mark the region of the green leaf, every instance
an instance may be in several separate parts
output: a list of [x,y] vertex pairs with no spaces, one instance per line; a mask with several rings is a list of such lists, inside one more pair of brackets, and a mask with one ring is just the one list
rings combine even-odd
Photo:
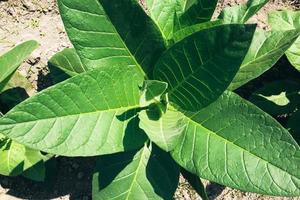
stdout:
[[175,32],[173,36],[174,41],[177,42],[178,42],[183,39],[192,34],[202,30],[205,29],[209,29],[209,28],[223,24],[222,20],[218,20],[214,21],[211,21],[203,23],[197,24],[187,27]]
[[136,0],[88,0],[84,1],[80,0],[59,0],[58,3],[61,15],[65,25],[66,30],[84,66],[88,69],[105,66],[113,66],[122,63],[127,66],[130,65],[137,68],[142,71],[142,67],[147,74],[152,73],[152,67],[160,53],[165,49],[163,39],[155,23],[145,13]]
[[276,116],[277,115],[288,114],[294,111],[300,104],[300,84],[292,81],[286,80],[282,80],[269,83],[260,88],[256,91],[250,96],[249,100],[257,106],[268,113]]
[[206,192],[205,188],[201,180],[198,176],[193,174],[189,172],[184,169],[181,169],[181,173],[183,176],[189,183],[197,193],[202,199],[203,200],[209,200],[209,199]]
[[174,27],[174,19],[176,8],[176,4],[177,0],[146,0],[147,9],[152,19],[156,24],[159,28],[161,33],[162,33],[164,40],[167,41],[172,38]]
[[212,0],[208,1],[202,0],[162,0],[164,1],[158,0],[146,0],[147,8],[152,19],[156,23],[160,30],[166,42],[173,38],[173,33],[179,30],[192,25],[208,21],[210,20],[215,9],[216,8],[217,0]]
[[183,109],[195,111],[202,109],[217,99],[229,85],[239,68],[247,52],[250,45],[255,28],[255,25],[222,25],[202,30],[189,36],[173,46],[162,55],[155,67],[154,72],[155,79],[167,82],[169,86],[168,92],[170,101],[178,105]]
[[93,178],[93,199],[96,200],[100,199],[103,200],[113,199],[120,200],[130,200],[153,199],[153,200],[160,199],[172,199],[178,184],[179,176],[179,168],[167,153],[163,152],[154,146],[150,147],[145,146],[137,152],[128,152],[98,157],[97,168]]
[[147,80],[144,82],[143,91],[140,99],[140,103],[141,107],[144,107],[149,105],[153,103],[156,103],[161,101],[161,97],[165,92],[167,90],[168,84],[164,82],[153,80]]
[[295,112],[289,117],[287,124],[287,127],[289,131],[290,131],[292,135],[299,145],[300,145],[300,129],[299,125],[300,117],[300,110],[299,110]]
[[11,50],[1,56],[0,57],[0,91],[2,90],[5,85],[6,84],[2,84],[3,81],[8,82],[9,80],[8,78],[16,71],[19,66],[32,52],[34,50],[38,47],[38,43],[34,41],[28,41],[18,45]]
[[[274,11],[270,13],[268,18],[270,26],[271,26],[272,30],[290,30],[297,29],[299,33],[300,31],[300,11],[292,11],[287,10],[283,11]],[[286,52],[287,57],[291,64],[299,71],[300,71],[300,37],[298,37],[298,38],[295,42]]]
[[55,67],[60,69],[70,76],[74,76],[87,71],[86,67],[83,65],[80,59],[74,48],[69,49],[67,48],[62,51],[56,54],[48,61],[48,65],[52,66],[50,67]]
[[258,77],[273,66],[284,54],[287,49],[292,45],[297,38],[299,36],[300,32],[294,30],[286,31],[280,31],[266,32],[262,30],[257,28],[257,29],[254,35],[252,43],[248,52],[238,72],[229,87],[230,90],[234,90],[240,87],[253,79]]
[[232,92],[225,92],[216,102],[196,113],[186,113],[188,120],[186,130],[182,136],[182,140],[171,153],[174,159],[183,167],[187,170],[204,178],[227,186],[245,191],[278,196],[300,196],[300,171],[298,170],[300,165],[300,148],[288,132],[281,125],[268,115],[253,105]]
[[238,23],[245,23],[254,15],[265,5],[270,1],[268,0],[250,0],[246,3],[248,4],[243,4],[230,7],[227,7],[223,9],[219,17],[221,19],[225,22],[223,23],[233,23],[231,24]]
[[210,21],[211,18],[214,12],[217,5],[218,0],[176,0],[178,1],[185,2],[185,6],[182,7],[182,14],[179,14],[181,13],[177,11],[177,15],[175,19],[175,31],[178,30],[182,29],[189,26],[205,22]]
[[168,110],[159,118],[154,118],[155,114],[153,110],[144,110],[139,113],[140,123],[140,128],[142,128],[148,136],[152,142],[153,142],[157,145],[162,149],[168,152],[172,150],[176,145],[179,142],[181,134],[184,132],[185,126],[185,119],[184,115],[176,111]]
[[3,89],[2,93],[6,91],[7,90],[20,87],[21,88],[23,88],[29,96],[30,96],[34,95],[35,91],[35,90],[32,85],[27,78],[26,78],[17,71],[16,71],[11,78],[4,89]]
[[132,150],[139,147],[143,144],[145,137],[138,128],[138,123],[136,115],[136,111],[139,107],[140,92],[139,88],[143,83],[143,76],[137,69],[130,66],[106,66],[76,76],[66,81],[49,88],[18,105],[4,116],[0,120],[0,132],[20,143],[34,149],[38,149],[53,154],[71,156],[91,156],[96,155],[109,154],[126,150]]
[[45,180],[46,173],[46,169],[45,162],[48,158],[46,156],[42,155],[39,151],[28,148],[27,147],[25,153],[24,168],[25,170],[22,175],[27,178],[32,180],[41,182]]
[[25,155],[25,146],[22,145],[12,141],[12,140],[5,138],[7,139],[4,139],[0,140],[0,174],[7,176],[16,176],[22,173],[23,171]]

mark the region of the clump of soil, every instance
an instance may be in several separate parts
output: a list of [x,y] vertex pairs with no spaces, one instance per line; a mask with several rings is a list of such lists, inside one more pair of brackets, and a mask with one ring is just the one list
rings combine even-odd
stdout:
[[[51,84],[51,82],[46,76],[48,72],[47,61],[57,52],[67,47],[71,47],[58,12],[55,0],[0,0],[0,54],[4,52],[16,44],[31,39],[37,40],[41,45],[25,63],[21,66],[20,70],[21,74],[30,80],[37,92]],[[0,176],[0,200],[26,199],[75,199],[86,200],[91,199],[91,182],[93,169],[95,162],[95,158],[67,158],[59,157],[55,161],[56,172],[50,175],[50,180],[45,183],[39,183],[33,182],[21,177],[8,177]],[[252,199],[271,200],[298,199],[296,198],[281,198],[267,197],[250,193],[246,193],[236,190],[224,187],[217,184],[204,181],[210,199]],[[267,12],[274,10],[279,10],[288,8],[299,9],[300,5],[300,0],[285,1],[273,0],[266,6],[253,18],[251,22],[258,23],[260,27],[267,28]],[[201,199],[187,182],[181,177],[179,186],[175,196],[175,200],[196,200]],[[218,8],[215,17],[223,7],[245,2],[245,0],[220,0]]]

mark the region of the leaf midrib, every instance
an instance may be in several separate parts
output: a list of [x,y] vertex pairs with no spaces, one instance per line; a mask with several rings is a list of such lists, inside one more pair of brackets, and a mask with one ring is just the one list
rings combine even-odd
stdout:
[[201,124],[195,121],[188,117],[186,117],[188,120],[196,126],[200,126],[204,129],[208,131],[208,134],[210,134],[221,139],[222,140],[226,143],[232,144],[232,145],[237,147],[243,151],[241,152],[245,152],[248,153],[253,156],[260,160],[264,161],[265,163],[270,164],[275,167],[288,174],[291,176],[292,176],[299,180],[299,178],[295,175],[294,174],[289,172],[274,164],[270,162],[265,159],[258,156],[246,149],[244,149],[244,147],[238,145],[217,134],[211,130],[207,128]]
[[[89,112],[81,113],[77,113],[68,115],[56,116],[57,117],[41,118],[41,119],[25,121],[16,123],[8,124],[1,124],[1,117],[0,120],[0,125],[17,125],[33,122],[39,122],[39,121],[55,119],[67,117],[82,115],[88,115],[97,113],[102,112],[117,112],[123,110],[129,110],[137,108],[139,108],[139,106],[138,104],[134,106],[123,107],[111,109],[105,110],[100,110]],[[7,117],[6,118],[10,119],[12,118]],[[8,115],[10,114],[9,112]],[[5,118],[5,116],[3,117]],[[31,113],[30,114],[31,116]]]

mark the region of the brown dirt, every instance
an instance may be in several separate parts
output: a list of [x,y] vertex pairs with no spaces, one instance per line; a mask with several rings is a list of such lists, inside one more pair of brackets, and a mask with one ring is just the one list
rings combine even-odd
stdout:
[[[25,63],[21,66],[20,71],[24,76],[28,78],[38,92],[50,84],[46,76],[48,72],[47,65],[47,61],[52,55],[66,47],[70,47],[71,45],[67,38],[54,0],[0,0],[0,54],[20,42],[31,39],[37,40],[41,45]],[[56,199],[73,199],[86,200],[91,199],[91,175],[94,164],[94,158],[58,158],[56,164],[56,172],[50,176],[51,180],[47,183],[36,183],[21,177],[8,177],[0,176],[0,200],[27,199],[33,200]],[[220,199],[252,200],[256,199],[267,200],[285,200],[294,198],[286,198],[268,197],[250,193],[245,193],[205,181],[207,191],[209,195],[210,199]],[[260,12],[255,16],[252,22],[258,23],[260,27],[267,28],[266,21],[267,13],[272,10],[277,10],[287,8],[299,8],[300,0],[284,1],[276,0],[270,3]],[[198,200],[200,198],[182,177],[174,199],[181,200]],[[234,5],[238,3],[244,2],[244,0],[221,0],[217,12],[223,7],[227,5]]]

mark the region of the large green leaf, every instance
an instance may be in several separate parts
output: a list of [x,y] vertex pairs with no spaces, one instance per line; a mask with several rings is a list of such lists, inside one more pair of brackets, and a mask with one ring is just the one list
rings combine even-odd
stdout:
[[[274,30],[290,30],[297,29],[299,33],[300,31],[300,11],[291,11],[285,10],[287,11],[275,11],[270,13],[269,16],[269,23],[273,31]],[[299,37],[286,53],[287,57],[293,66],[299,71],[300,71],[300,37]]]
[[58,3],[61,15],[68,35],[84,65],[88,69],[121,63],[125,63],[129,65],[135,66],[142,71],[142,67],[147,74],[152,72],[152,67],[156,60],[158,55],[164,50],[164,44],[163,39],[155,23],[145,13],[136,0],[88,0],[84,1],[80,0],[59,0]]
[[99,157],[97,164],[97,168],[93,178],[93,200],[107,200],[111,199],[122,200],[165,199],[172,199],[178,184],[179,176],[179,167],[171,158],[167,153],[163,152],[156,147],[148,147],[146,146],[137,152],[127,152]]
[[84,72],[87,71],[86,67],[83,65],[80,59],[80,58],[76,52],[76,50],[72,48],[68,49],[68,48],[56,54],[48,61],[48,65],[52,66],[50,67],[55,67],[60,69],[70,76],[74,76]]
[[168,91],[170,100],[184,109],[195,111],[200,110],[214,101],[220,96],[229,85],[239,68],[249,48],[255,28],[255,25],[222,25],[202,30],[189,36],[173,46],[162,55],[155,67],[154,72],[154,78],[169,83],[169,89]]
[[179,143],[172,153],[173,158],[184,168],[193,173],[206,179],[231,187],[246,191],[271,195],[288,196],[300,196],[300,148],[288,132],[281,125],[268,115],[253,105],[232,92],[225,92],[218,100],[204,109],[196,113],[186,113],[188,123],[180,144]]
[[230,7],[227,7],[223,9],[219,17],[221,19],[225,22],[223,23],[245,23],[254,15],[266,4],[270,1],[268,0],[250,0],[246,3],[248,4],[243,4]]
[[268,113],[276,116],[277,115],[289,114],[296,110],[300,105],[300,84],[289,80],[278,80],[280,81],[275,81],[267,84],[257,90],[250,96],[249,100],[257,106]]
[[150,139],[152,141],[157,145],[164,150],[168,152],[172,150],[176,145],[179,141],[181,135],[184,131],[186,122],[185,124],[184,118],[185,119],[184,115],[178,112],[170,110],[168,110],[159,118],[153,117],[153,115],[155,116],[155,113],[153,114],[151,112],[156,112],[152,110],[144,110],[139,113],[140,123],[140,128],[142,128],[146,133]]
[[285,52],[294,42],[297,38],[299,36],[300,32],[295,30],[285,31],[280,31],[266,32],[260,29],[257,29],[254,35],[253,40],[250,47],[248,52],[238,72],[229,87],[230,90],[234,90],[245,84],[251,80],[258,77],[273,66],[282,56]]
[[34,41],[28,41],[18,45],[11,50],[1,56],[0,57],[0,91],[5,87],[5,83],[7,83],[12,75],[17,69],[19,66],[32,52],[34,50],[38,47],[38,43]]
[[102,67],[76,76],[51,88],[47,89],[22,103],[17,106],[0,119],[0,132],[20,143],[34,149],[38,149],[46,152],[60,155],[75,156],[90,156],[95,155],[108,154],[137,148],[143,144],[144,136],[138,128],[138,122],[135,116],[139,104],[140,92],[139,88],[143,83],[143,76],[135,67],[123,66],[112,66]]

